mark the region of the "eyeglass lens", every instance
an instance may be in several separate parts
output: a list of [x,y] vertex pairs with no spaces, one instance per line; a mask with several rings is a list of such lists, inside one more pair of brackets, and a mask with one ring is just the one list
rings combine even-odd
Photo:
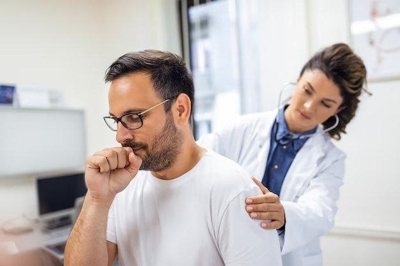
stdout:
[[[128,129],[132,130],[140,128],[142,125],[142,120],[138,114],[126,114],[120,118],[121,123]],[[117,119],[115,118],[106,118],[106,122],[111,129],[116,130],[117,130],[118,124]]]

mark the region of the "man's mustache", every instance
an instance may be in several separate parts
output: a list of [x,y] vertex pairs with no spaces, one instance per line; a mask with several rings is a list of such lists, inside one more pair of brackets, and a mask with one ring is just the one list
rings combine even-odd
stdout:
[[142,149],[146,149],[147,147],[147,145],[145,143],[132,141],[126,141],[122,143],[122,147],[129,147],[133,149],[133,150]]

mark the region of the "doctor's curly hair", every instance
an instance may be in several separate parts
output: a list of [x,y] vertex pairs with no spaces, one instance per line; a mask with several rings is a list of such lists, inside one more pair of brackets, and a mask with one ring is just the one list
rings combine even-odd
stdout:
[[[326,48],[316,53],[303,67],[300,73],[300,78],[306,70],[321,70],[335,85],[339,87],[343,102],[339,108],[344,108],[339,112],[337,113],[339,120],[338,126],[328,132],[329,136],[340,141],[342,132],[346,134],[345,129],[347,125],[354,117],[360,101],[359,98],[363,90],[370,95],[373,95],[365,89],[366,84],[367,70],[361,58],[355,54],[347,44],[341,43],[337,43]],[[322,123],[324,129],[328,128],[334,125],[336,121],[336,117],[331,117]]]

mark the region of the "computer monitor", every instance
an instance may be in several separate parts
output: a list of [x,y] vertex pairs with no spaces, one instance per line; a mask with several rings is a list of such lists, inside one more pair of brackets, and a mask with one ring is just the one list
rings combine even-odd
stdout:
[[5,107],[0,105],[0,178],[11,177],[36,176],[56,172],[83,171],[86,159],[86,139],[85,112],[82,110],[58,109],[39,109]]
[[38,177],[36,180],[36,187],[38,203],[39,217],[45,229],[51,229],[60,227],[66,225],[71,224],[74,212],[74,209],[76,200],[82,197],[86,194],[87,190],[85,183],[83,171],[78,173],[67,174],[48,176]]

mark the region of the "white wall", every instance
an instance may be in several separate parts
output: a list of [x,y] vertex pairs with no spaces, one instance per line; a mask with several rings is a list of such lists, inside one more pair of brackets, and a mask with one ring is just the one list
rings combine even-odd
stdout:
[[261,80],[264,110],[276,109],[279,92],[283,84],[287,82],[295,82],[298,76],[303,63],[308,57],[308,32],[306,16],[307,9],[306,0],[258,0],[260,32],[262,32],[260,38]]
[[[88,155],[103,148],[117,145],[114,139],[115,134],[106,127],[102,119],[108,112],[107,92],[109,87],[103,81],[106,68],[118,57],[127,52],[151,48],[156,49],[168,50],[179,53],[180,49],[178,35],[177,18],[174,0],[118,0],[114,1],[98,0],[62,0],[58,1],[44,0],[16,0],[12,1],[0,1],[0,83],[15,83],[19,82],[45,85],[63,92],[68,106],[72,108],[78,108],[86,110],[87,136]],[[13,178],[11,179],[0,179],[0,222],[26,214],[32,217],[38,213],[33,178]],[[25,138],[29,142],[29,133]]]

